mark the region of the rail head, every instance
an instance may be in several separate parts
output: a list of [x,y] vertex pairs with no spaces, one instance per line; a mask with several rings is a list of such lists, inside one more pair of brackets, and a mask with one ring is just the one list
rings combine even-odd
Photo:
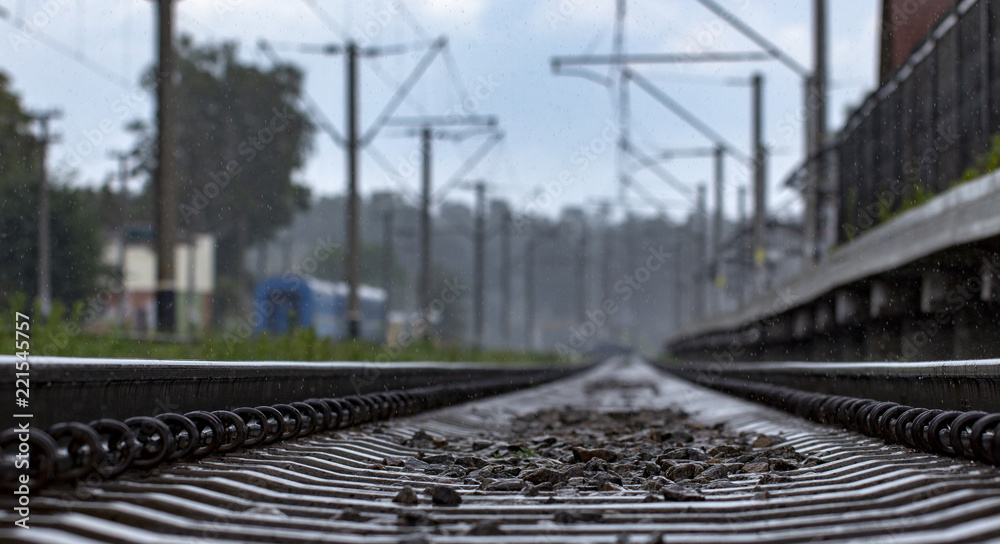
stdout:
[[[382,363],[374,362],[297,362],[255,361],[251,362],[173,361],[129,359],[95,359],[48,357],[32,357],[30,361],[31,411],[36,425],[44,426],[68,420],[85,421],[107,417],[119,419],[175,411],[220,410],[249,405],[272,404],[313,397],[325,398],[413,388],[508,376],[544,381],[566,375],[585,367],[558,363],[457,363],[423,362]],[[10,376],[15,376],[16,357],[0,356],[0,368]],[[13,398],[15,385],[14,380],[0,381],[0,393]],[[11,406],[1,405],[0,421],[12,421]]]
[[994,412],[1000,397],[1000,359],[981,360],[919,362],[865,362],[843,363],[778,362],[756,363],[724,362],[686,362],[680,361],[660,362],[658,366],[709,387],[718,379],[737,379],[765,383],[820,393],[861,397],[947,410],[979,410]]

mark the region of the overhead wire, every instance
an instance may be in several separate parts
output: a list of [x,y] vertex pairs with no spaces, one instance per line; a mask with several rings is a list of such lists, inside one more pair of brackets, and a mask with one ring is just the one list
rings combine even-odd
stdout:
[[201,22],[183,11],[179,8],[185,4],[178,4],[178,8],[176,12],[176,15],[179,20],[183,20],[187,22],[201,28],[204,33],[208,36],[210,40],[216,40],[218,36],[214,28]]
[[[344,43],[353,41],[353,37],[347,28],[339,23],[317,4],[315,0],[301,0],[319,21],[338,37]],[[390,88],[398,88],[402,83],[397,80],[383,68],[377,56],[372,56],[365,59],[369,62],[364,63],[381,81],[386,86]],[[406,106],[418,114],[425,114],[427,110],[424,105],[418,102],[411,96],[411,100],[405,102]],[[432,41],[421,35],[420,37],[423,42]],[[349,18],[351,15],[349,11],[345,11],[345,17]]]
[[[442,55],[454,87],[459,99],[462,104],[467,103],[468,97],[468,92],[461,77],[457,62],[451,49],[449,44],[442,49]],[[402,14],[404,20],[411,28],[418,38],[426,40],[432,39],[430,35],[413,14],[406,6],[404,2],[401,1],[396,5]]]
[[80,51],[76,50],[62,42],[49,36],[40,29],[31,27],[31,34],[27,34],[28,26],[26,21],[18,15],[11,16],[6,10],[0,10],[0,18],[6,22],[18,32],[22,33],[22,39],[34,39],[53,50],[73,61],[102,78],[126,90],[130,90],[133,86],[127,79],[93,61]]
[[78,12],[74,20],[76,24],[75,30],[76,36],[76,49],[81,51],[85,49],[86,21],[86,0],[77,0],[75,6]]
[[447,45],[442,52],[443,58],[461,104],[465,104],[469,103],[469,99],[468,90],[461,78],[459,68],[449,45]]
[[131,9],[127,8],[124,11],[122,30],[123,38],[122,43],[122,73],[128,74],[131,73],[131,48],[129,45],[132,35],[132,26]]
[[402,13],[405,22],[410,25],[416,35],[424,39],[430,39],[430,35],[426,31],[419,23],[406,6],[405,2],[401,0],[398,2],[397,6]]
[[[374,145],[363,146],[367,154],[397,187],[402,195],[415,205],[419,205],[417,194],[405,182],[404,178],[397,173],[390,160]],[[463,106],[468,102],[468,92],[462,81],[456,59],[450,49],[446,46],[441,50],[446,69],[457,98]],[[337,22],[313,0],[301,0],[320,22],[344,41],[350,40],[349,32]],[[303,101],[311,115],[319,119],[315,124],[330,129],[332,125],[313,98],[303,90]],[[399,87],[401,83],[385,71],[378,59],[373,56],[366,63],[375,75],[385,84],[390,87]],[[404,20],[420,40],[429,41],[429,35],[403,3],[397,5],[403,15]],[[426,114],[427,108],[412,97],[404,101],[405,105],[420,114]],[[349,5],[344,12],[349,21],[351,15]],[[454,146],[461,146],[460,141],[453,141]]]
[[[345,138],[336,128],[306,89],[303,86],[301,90],[300,99],[307,110],[307,114],[311,116],[311,121],[326,132],[337,145],[345,145],[346,141]],[[258,48],[271,63],[275,68],[281,64],[286,64],[280,56],[267,42],[262,40],[258,45]]]
[[350,33],[325,12],[314,0],[301,0],[313,13],[329,30],[338,35],[341,40],[345,42],[350,41]]
[[[471,103],[467,87],[462,79],[459,66],[449,43],[442,49],[441,53],[451,84],[454,89],[460,110],[464,113],[474,113],[465,111],[466,105]],[[404,2],[400,1],[397,6],[402,15],[404,21],[411,29],[418,38],[425,40],[431,39],[430,35],[420,22],[406,6]],[[452,141],[452,150],[464,150],[460,141]]]
[[420,202],[419,197],[413,189],[403,182],[403,176],[399,175],[389,159],[383,154],[372,144],[364,148],[366,152],[385,173],[388,178],[396,184],[402,194],[406,198],[415,206],[419,206]]

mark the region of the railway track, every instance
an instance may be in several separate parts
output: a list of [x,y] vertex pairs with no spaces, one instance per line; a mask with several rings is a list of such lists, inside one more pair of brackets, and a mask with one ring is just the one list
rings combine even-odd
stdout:
[[[1000,471],[986,463],[929,453],[843,428],[823,425],[697,385],[697,369],[675,369],[685,380],[640,361],[618,359],[567,377],[568,371],[540,371],[515,383],[496,368],[476,377],[466,368],[460,383],[489,383],[494,396],[450,394],[453,401],[475,396],[477,400],[422,412],[369,421],[254,448],[125,472],[114,479],[95,473],[78,481],[51,485],[32,497],[31,530],[9,529],[15,519],[6,495],[0,520],[0,540],[7,542],[207,542],[803,542],[807,541],[978,542],[1000,539]],[[703,383],[760,398],[759,384],[769,379],[729,367]],[[833,397],[844,392],[809,390],[810,377],[791,382],[789,367],[773,387]],[[371,392],[402,381],[384,369]],[[406,387],[432,387],[415,372]],[[441,374],[435,377],[440,388],[457,383]],[[850,389],[846,374],[836,381]]]

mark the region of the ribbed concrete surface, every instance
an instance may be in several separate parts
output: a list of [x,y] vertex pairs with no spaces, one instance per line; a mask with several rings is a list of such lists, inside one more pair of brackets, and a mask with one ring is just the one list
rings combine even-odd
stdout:
[[[342,431],[262,449],[166,467],[148,474],[132,473],[126,479],[71,489],[53,490],[32,500],[31,530],[10,529],[14,519],[7,503],[0,518],[0,541],[50,543],[305,542],[552,542],[648,542],[653,534],[662,533],[665,542],[785,542],[828,541],[921,543],[926,542],[981,542],[1000,537],[1000,471],[961,460],[940,458],[885,444],[857,434],[825,428],[770,409],[691,386],[639,362],[611,362],[570,380],[362,429]],[[453,440],[481,430],[501,430],[515,417],[562,405],[613,411],[635,408],[684,408],[696,421],[709,425],[723,423],[735,430],[783,436],[798,452],[823,459],[824,464],[783,473],[790,481],[758,485],[758,475],[730,475],[731,487],[704,489],[705,500],[697,502],[642,502],[649,492],[633,484],[621,492],[543,492],[530,497],[518,492],[486,492],[460,478],[433,476],[401,467],[370,468],[387,457],[413,457],[417,452],[398,443],[419,430]],[[422,491],[438,483],[451,486],[463,496],[460,507],[431,506]],[[564,524],[553,521],[556,511],[601,513],[601,521]],[[422,500],[419,506],[402,506],[391,501],[404,484],[416,489]],[[467,534],[476,523],[496,518],[503,534],[486,537]]]

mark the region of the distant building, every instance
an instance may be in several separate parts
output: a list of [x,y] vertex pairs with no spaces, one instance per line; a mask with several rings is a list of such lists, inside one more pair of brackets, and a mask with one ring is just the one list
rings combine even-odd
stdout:
[[937,21],[957,4],[959,0],[883,0],[880,48],[880,85],[885,84],[890,76],[905,63],[916,46],[920,44],[932,29]]
[[[102,261],[107,265],[123,273],[123,293],[113,295],[105,323],[119,326],[124,329],[141,333],[150,333],[156,330],[156,276],[157,262],[151,228],[133,228],[120,235],[110,236],[105,244]],[[208,234],[195,234],[181,238],[174,248],[174,267],[176,282],[177,317],[178,331],[182,334],[195,334],[206,331],[211,321],[212,313],[212,302],[215,286],[215,236]]]

